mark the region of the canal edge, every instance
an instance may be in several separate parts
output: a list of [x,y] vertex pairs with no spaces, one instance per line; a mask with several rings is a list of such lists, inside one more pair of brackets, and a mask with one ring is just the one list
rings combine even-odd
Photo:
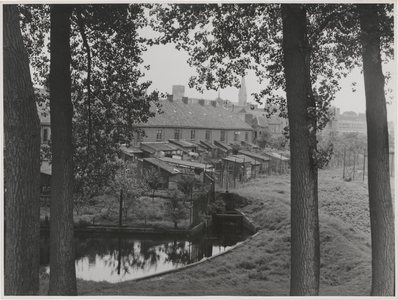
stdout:
[[261,231],[262,230],[257,230],[257,227],[252,224],[249,219],[247,219],[245,215],[242,213],[245,219],[255,228],[256,228],[256,232],[246,240],[239,242],[235,245],[233,246],[229,249],[220,253],[218,253],[213,256],[206,258],[203,259],[199,261],[179,268],[161,272],[161,273],[154,274],[130,280],[127,282],[136,282],[150,279],[154,279],[162,276],[167,275],[185,270],[189,268],[191,268],[203,263],[208,262],[218,257],[226,254],[232,251],[248,242],[250,240],[256,237]]

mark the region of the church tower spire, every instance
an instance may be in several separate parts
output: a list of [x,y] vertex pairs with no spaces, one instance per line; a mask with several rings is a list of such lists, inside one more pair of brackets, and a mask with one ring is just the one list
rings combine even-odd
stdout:
[[238,97],[239,101],[239,105],[246,105],[247,101],[247,94],[245,82],[245,77],[242,77],[241,84],[241,88],[239,89],[239,93]]

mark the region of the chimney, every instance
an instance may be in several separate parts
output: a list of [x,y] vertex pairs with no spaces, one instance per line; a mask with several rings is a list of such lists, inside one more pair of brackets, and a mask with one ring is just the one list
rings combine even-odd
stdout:
[[251,114],[245,114],[245,122],[251,126],[253,121],[253,115]]
[[185,93],[185,86],[183,85],[173,85],[172,88],[173,99],[176,100],[181,100]]
[[182,97],[182,102],[186,104],[188,104],[188,97]]
[[217,105],[217,101],[211,101],[211,105],[214,107],[218,106]]
[[168,95],[167,98],[168,101],[173,102],[173,95]]
[[199,99],[198,102],[201,106],[205,106],[205,100],[203,99]]

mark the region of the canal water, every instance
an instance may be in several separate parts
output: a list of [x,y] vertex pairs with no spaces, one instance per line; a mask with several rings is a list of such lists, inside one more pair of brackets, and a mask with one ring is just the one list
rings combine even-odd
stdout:
[[[138,278],[181,267],[215,255],[227,250],[237,243],[244,240],[249,236],[249,232],[242,232],[241,228],[230,225],[218,229],[214,228],[196,239],[180,238],[169,236],[153,236],[133,235],[129,236],[105,235],[101,237],[85,235],[75,235],[76,277],[86,280],[103,281],[114,283]],[[40,264],[49,274],[50,250],[50,243],[49,236],[41,236]]]

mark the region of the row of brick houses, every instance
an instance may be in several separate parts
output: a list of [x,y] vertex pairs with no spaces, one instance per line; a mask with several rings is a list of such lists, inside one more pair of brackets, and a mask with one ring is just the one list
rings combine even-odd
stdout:
[[[186,96],[179,100],[174,100],[171,95],[167,100],[161,100],[161,112],[156,111],[156,116],[149,119],[147,123],[136,124],[135,127],[143,131],[135,134],[134,139],[131,143],[132,146],[138,146],[143,142],[163,142],[171,140],[183,140],[198,143],[202,141],[210,142],[219,141],[226,144],[243,141],[252,142],[253,138],[253,128],[244,121],[237,117],[231,110],[220,105],[218,101],[208,101],[201,99],[195,101],[189,100]],[[155,105],[151,105],[153,110],[157,109]]]

